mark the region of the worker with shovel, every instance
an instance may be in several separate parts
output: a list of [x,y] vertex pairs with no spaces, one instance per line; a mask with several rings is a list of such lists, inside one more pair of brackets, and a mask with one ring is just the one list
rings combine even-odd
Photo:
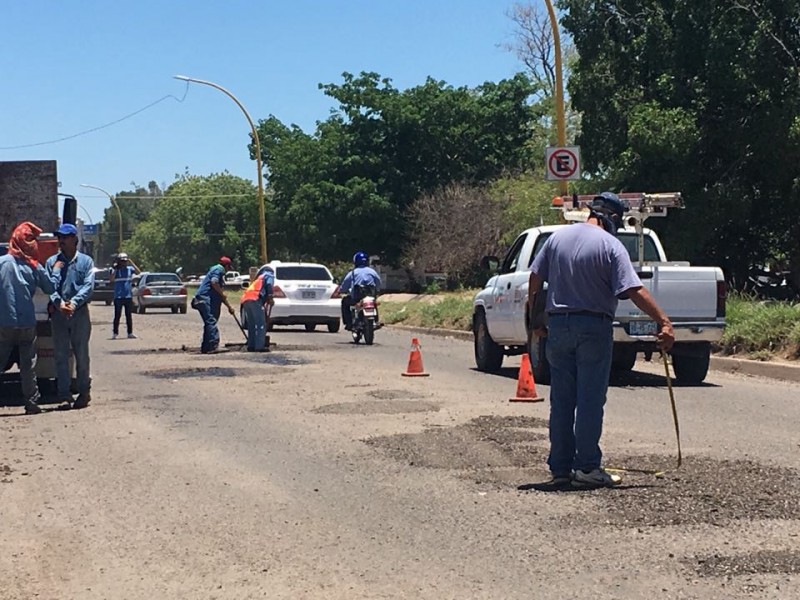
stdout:
[[241,302],[247,325],[247,350],[251,352],[259,352],[264,350],[266,345],[266,307],[274,304],[273,294],[274,272],[272,266],[266,266],[263,273],[256,278],[248,287],[242,295]]
[[222,256],[216,264],[209,268],[191,303],[192,308],[199,312],[204,325],[201,347],[201,353],[206,354],[216,352],[219,348],[220,337],[217,325],[221,310],[221,305],[225,304],[230,314],[235,317],[235,312],[226,297],[223,290],[225,273],[232,269],[232,260],[226,256]]

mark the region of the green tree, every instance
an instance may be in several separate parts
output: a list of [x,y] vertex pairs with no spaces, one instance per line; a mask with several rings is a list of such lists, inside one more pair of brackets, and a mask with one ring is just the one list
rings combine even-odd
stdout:
[[255,187],[252,182],[226,173],[206,176],[183,175],[170,185],[145,222],[140,224],[126,247],[143,269],[173,271],[182,266],[184,273],[202,273],[223,254],[231,257],[241,270],[258,263],[259,221]]
[[572,34],[579,56],[569,84],[573,105],[582,112],[582,132],[579,139],[586,168],[608,178],[618,189],[683,190],[688,208],[664,224],[666,242],[671,255],[723,266],[729,276],[741,280],[750,265],[790,256],[800,284],[800,26],[800,0],[735,0],[724,2],[690,2],[675,0],[561,0],[564,27]]
[[[155,181],[150,181],[147,187],[139,186],[135,182],[131,183],[132,190],[118,192],[116,196],[122,218],[123,230],[122,246],[125,250],[125,241],[129,239],[140,223],[147,220],[164,193]],[[101,243],[94,254],[98,264],[108,264],[120,245],[119,230],[119,214],[113,205],[109,205],[104,211],[100,229],[101,233]]]
[[524,74],[496,83],[488,82],[475,88],[456,88],[429,78],[424,84],[402,91],[376,73],[343,74],[344,83],[319,86],[340,105],[310,136],[295,126],[286,126],[273,116],[259,122],[258,133],[270,188],[269,219],[275,229],[276,245],[292,256],[313,256],[325,260],[345,259],[359,248],[382,255],[390,261],[398,259],[407,240],[406,211],[415,199],[453,183],[476,184],[488,182],[505,172],[523,171],[532,161],[528,141],[541,108],[528,102],[535,88]]

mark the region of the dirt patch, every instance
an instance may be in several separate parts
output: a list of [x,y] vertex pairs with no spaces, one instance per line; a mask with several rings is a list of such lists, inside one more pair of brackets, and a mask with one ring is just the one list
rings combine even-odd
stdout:
[[277,366],[289,366],[311,364],[312,361],[299,357],[290,356],[280,353],[273,352],[259,353],[255,352],[253,353],[246,352],[244,356],[247,360],[261,364],[267,364]]
[[700,556],[684,559],[682,562],[702,576],[707,577],[726,577],[742,575],[771,574],[800,574],[800,552],[779,550],[763,550],[750,553],[732,556],[715,555]]
[[429,428],[417,434],[399,434],[370,438],[364,441],[369,445],[378,449],[395,459],[413,466],[473,472],[461,474],[473,478],[477,473],[479,481],[504,481],[506,477],[493,476],[492,470],[501,469],[540,466],[544,460],[545,448],[540,444],[548,436],[540,429],[546,426],[546,421],[529,417],[518,417],[480,416],[465,424],[450,428]]
[[10,477],[13,470],[9,465],[0,465],[0,483],[10,483],[13,481]]
[[427,402],[404,400],[392,400],[390,401],[367,401],[333,404],[323,406],[316,409],[313,412],[320,414],[357,415],[386,414],[404,414],[439,411],[439,404]]
[[[592,493],[608,511],[607,521],[612,524],[626,526],[654,526],[707,524],[722,525],[739,520],[784,519],[794,520],[800,518],[800,489],[796,484],[798,473],[791,469],[764,465],[749,461],[722,461],[701,457],[688,457],[679,471],[667,471],[661,480],[646,474],[624,473],[623,488],[612,490],[599,490]],[[671,458],[656,456],[640,457],[608,457],[608,464],[656,470],[670,467]]]
[[146,371],[143,374],[153,378],[164,379],[177,379],[189,377],[234,377],[243,373],[241,371],[232,368],[211,366],[212,367],[195,367]]

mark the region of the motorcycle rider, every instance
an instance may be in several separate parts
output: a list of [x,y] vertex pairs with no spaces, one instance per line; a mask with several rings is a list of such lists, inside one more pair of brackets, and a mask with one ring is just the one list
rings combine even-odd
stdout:
[[[341,304],[342,310],[342,318],[344,325],[346,331],[352,331],[353,318],[351,307],[357,303],[361,298],[359,297],[359,286],[374,286],[376,295],[380,292],[381,280],[379,275],[375,270],[368,266],[369,262],[368,255],[362,251],[357,251],[353,258],[354,267],[344,278],[340,286],[340,292],[343,296]],[[379,323],[379,319],[375,320]]]

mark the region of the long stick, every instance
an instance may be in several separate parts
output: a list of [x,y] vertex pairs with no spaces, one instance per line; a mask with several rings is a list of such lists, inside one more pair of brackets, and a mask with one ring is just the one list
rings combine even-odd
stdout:
[[682,462],[681,443],[678,417],[671,378],[666,354],[662,349],[660,351],[665,370],[671,406],[675,429],[677,444],[677,468],[681,467]]
[[231,313],[231,314],[236,322],[240,330],[243,334],[245,338],[246,342],[248,339],[247,333],[243,327],[239,320],[236,316],[235,313]]

